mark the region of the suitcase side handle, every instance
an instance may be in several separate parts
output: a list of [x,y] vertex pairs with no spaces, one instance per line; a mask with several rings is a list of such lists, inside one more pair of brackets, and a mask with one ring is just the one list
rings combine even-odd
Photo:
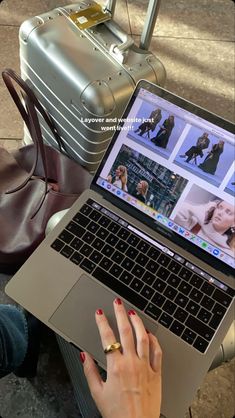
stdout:
[[[140,43],[139,47],[144,50],[148,50],[151,42],[152,36],[156,22],[157,17],[159,12],[161,1],[162,0],[149,0],[146,16],[141,36]],[[114,15],[117,0],[108,0],[105,9],[109,11],[110,12],[113,17]]]
[[122,44],[118,45],[116,44],[112,44],[109,51],[111,55],[115,55],[115,56],[120,62],[124,62],[124,52],[130,48],[134,43],[134,41],[131,36],[122,31],[122,29],[112,20],[104,22],[104,23],[107,27],[116,37],[122,41]]

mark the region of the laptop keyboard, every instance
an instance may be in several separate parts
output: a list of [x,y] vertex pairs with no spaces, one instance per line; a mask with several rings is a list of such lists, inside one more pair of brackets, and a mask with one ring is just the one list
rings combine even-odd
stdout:
[[89,199],[52,244],[52,248],[88,273],[92,274],[96,279],[117,293],[152,318],[201,352],[205,352],[234,296],[234,291],[226,286],[226,292],[222,290],[209,281],[185,266],[186,260],[168,255],[128,229],[128,223],[90,199]]

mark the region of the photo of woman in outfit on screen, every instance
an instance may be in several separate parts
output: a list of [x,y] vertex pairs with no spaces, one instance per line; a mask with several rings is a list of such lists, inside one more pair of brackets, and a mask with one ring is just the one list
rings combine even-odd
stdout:
[[220,140],[218,143],[213,145],[211,150],[208,154],[205,159],[199,166],[199,168],[203,170],[203,171],[213,175],[215,174],[220,157],[224,150],[224,141]]
[[163,123],[160,127],[160,128],[155,137],[151,138],[151,142],[152,142],[157,146],[164,148],[166,148],[169,140],[170,136],[175,124],[174,121],[174,116],[172,115],[170,115]]
[[174,221],[200,237],[216,246],[228,254],[234,257],[235,255],[235,206],[221,199],[216,199],[218,200],[210,201],[206,204],[195,204],[188,202],[184,202],[175,216]]

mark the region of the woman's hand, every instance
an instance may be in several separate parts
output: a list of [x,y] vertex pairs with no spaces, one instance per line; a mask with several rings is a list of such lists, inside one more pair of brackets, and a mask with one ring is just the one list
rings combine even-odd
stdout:
[[[147,333],[142,321],[136,312],[132,310],[127,313],[120,299],[115,299],[114,304],[114,309],[122,347],[122,351],[117,350],[107,354],[107,379],[105,383],[102,379],[93,360],[88,353],[81,353],[81,358],[84,365],[84,370],[92,396],[103,418],[157,418],[160,416],[161,394],[161,365],[162,353],[158,342],[154,335]],[[119,340],[115,336],[103,312],[100,308],[96,313],[96,321],[101,338],[103,348]],[[134,339],[132,326],[136,337],[136,345]]]

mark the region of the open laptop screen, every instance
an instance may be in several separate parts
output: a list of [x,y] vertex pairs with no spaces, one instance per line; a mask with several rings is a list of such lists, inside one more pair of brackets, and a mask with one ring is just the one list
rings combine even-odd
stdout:
[[[92,183],[112,195],[115,202],[119,199],[124,204],[132,207],[132,212],[141,214],[141,218],[154,228],[161,225],[160,230],[170,232],[171,237],[184,239],[191,252],[197,248],[212,261],[216,259],[218,263],[231,267],[235,266],[234,252],[235,248],[235,215],[234,200],[235,182],[234,159],[235,154],[234,125],[148,82],[140,81],[129,103],[123,116],[119,121],[115,134]],[[108,125],[105,129],[110,129]]]

